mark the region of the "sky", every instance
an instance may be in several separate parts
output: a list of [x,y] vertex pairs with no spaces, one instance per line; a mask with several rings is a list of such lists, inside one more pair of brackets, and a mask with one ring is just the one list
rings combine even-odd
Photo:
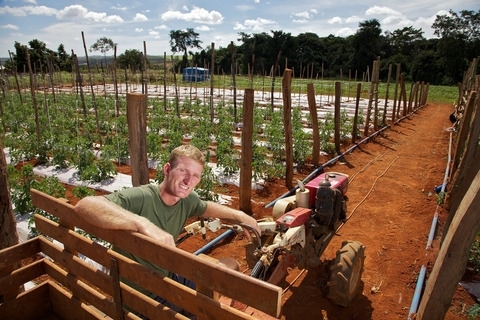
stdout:
[[[116,0],[112,1],[104,0],[0,0],[0,57],[8,57],[9,51],[15,53],[14,43],[18,42],[24,45],[34,39],[44,42],[49,49],[56,51],[61,43],[69,54],[73,50],[78,57],[86,55],[82,39],[83,31],[87,49],[100,38],[105,37],[112,39],[117,45],[117,55],[133,48],[143,52],[145,43],[147,54],[154,55],[172,54],[169,42],[171,30],[184,30],[191,27],[197,32],[204,48],[214,43],[216,48],[228,46],[231,41],[237,44],[240,31],[249,34],[265,32],[272,35],[271,31],[282,31],[294,36],[310,31],[321,37],[332,35],[344,37],[354,34],[358,29],[359,23],[376,18],[380,23],[382,31],[392,31],[412,26],[416,29],[422,29],[424,38],[435,38],[431,26],[437,15],[447,14],[450,9],[458,13],[462,10],[478,11],[480,7],[478,0],[455,0],[449,1],[427,0],[396,0],[384,1],[382,5],[378,0],[323,0],[221,0]],[[113,50],[106,54],[113,55]]]

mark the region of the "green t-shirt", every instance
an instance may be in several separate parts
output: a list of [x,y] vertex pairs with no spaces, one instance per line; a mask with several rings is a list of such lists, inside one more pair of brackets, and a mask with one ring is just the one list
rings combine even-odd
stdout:
[[[207,206],[206,202],[200,199],[197,193],[193,192],[186,198],[179,200],[175,205],[171,206],[166,205],[160,197],[159,192],[158,185],[150,184],[138,187],[128,188],[105,196],[106,198],[129,211],[144,217],[163,230],[171,234],[175,240],[181,232],[187,219],[194,216],[201,216],[205,211]],[[134,260],[167,276],[170,274],[168,271],[114,246],[114,250]]]

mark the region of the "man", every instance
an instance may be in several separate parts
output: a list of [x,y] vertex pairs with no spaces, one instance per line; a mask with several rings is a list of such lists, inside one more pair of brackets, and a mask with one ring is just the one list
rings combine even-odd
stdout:
[[[202,216],[206,218],[217,218],[248,225],[254,228],[260,233],[256,219],[240,211],[219,204],[214,202],[201,200],[194,189],[200,181],[205,163],[205,159],[201,151],[192,145],[181,145],[173,150],[167,163],[163,165],[164,180],[158,185],[153,184],[125,189],[105,196],[90,196],[79,201],[75,207],[75,213],[82,217],[91,224],[105,229],[133,231],[141,233],[166,245],[175,246],[175,240],[181,232],[187,219],[194,216]],[[188,281],[168,271],[158,267],[118,248],[113,249],[128,257],[180,282],[191,286]],[[244,233],[250,238],[248,230]]]

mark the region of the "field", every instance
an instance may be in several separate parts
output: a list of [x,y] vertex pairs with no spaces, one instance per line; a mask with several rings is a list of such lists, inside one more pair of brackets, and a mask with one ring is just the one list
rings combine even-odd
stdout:
[[[343,172],[350,175],[348,214],[350,219],[339,231],[322,258],[323,264],[319,269],[303,271],[293,268],[283,284],[284,290],[282,319],[319,318],[322,314],[324,319],[406,319],[408,315],[421,265],[427,266],[427,275],[434,263],[447,213],[437,203],[437,196],[433,189],[442,183],[446,166],[449,138],[448,128],[451,124],[448,117],[452,111],[452,104],[432,102],[421,108],[397,124],[393,124],[374,139],[363,145],[325,170]],[[355,299],[349,307],[344,308],[333,305],[325,298],[328,273],[328,263],[334,256],[342,241],[347,239],[361,241],[366,247],[367,258],[362,279],[363,287],[362,294]],[[271,208],[265,207],[287,191],[284,179],[267,179],[252,195],[253,214],[258,218],[271,215]],[[233,257],[241,264],[241,271],[248,272],[244,257],[244,246],[247,242],[240,235],[226,239],[207,254],[216,257]],[[466,319],[466,310],[477,301],[459,286],[452,300],[451,306],[445,319]],[[232,207],[238,207],[238,185],[225,184],[215,187],[215,192],[228,196]],[[201,237],[193,237],[179,245],[184,250],[193,252],[206,243]],[[439,219],[432,247],[426,250],[427,239],[430,231],[433,216],[438,209]],[[295,178],[304,179],[313,168],[307,165],[295,171]],[[319,112],[326,112],[334,100],[326,95]],[[132,169],[126,164],[116,167],[117,172],[130,173]],[[323,163],[332,156],[326,153],[321,155]],[[73,203],[77,200],[69,194],[68,198]],[[151,178],[155,178],[156,173],[152,167]],[[209,233],[207,241],[217,236]],[[220,88],[216,96],[221,97],[223,92]],[[465,278],[473,276],[467,271]],[[188,87],[182,94],[189,94]],[[208,98],[205,94],[201,94],[202,99]]]

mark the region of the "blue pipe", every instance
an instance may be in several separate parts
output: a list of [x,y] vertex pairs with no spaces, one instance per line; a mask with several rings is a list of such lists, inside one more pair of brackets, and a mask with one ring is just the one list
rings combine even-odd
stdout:
[[198,255],[207,251],[217,244],[219,242],[227,237],[233,233],[234,233],[234,231],[230,229],[228,229],[223,233],[204,246],[193,253],[194,255]]
[[[417,282],[415,292],[412,301],[409,315],[408,320],[411,320],[411,315],[417,312],[417,310],[421,296],[420,292],[423,285],[426,274],[426,266],[422,265]],[[448,178],[451,159],[452,135],[451,131],[450,135],[448,157],[447,164],[445,172],[444,179],[441,189],[441,193],[445,192],[447,178]],[[431,227],[427,243],[426,249],[429,249],[433,240],[434,235],[438,218],[438,204],[433,218]]]
[[412,320],[411,316],[416,313],[418,306],[420,298],[424,280],[426,272],[426,267],[422,264],[421,268],[416,286],[412,303],[409,313],[408,320]]

